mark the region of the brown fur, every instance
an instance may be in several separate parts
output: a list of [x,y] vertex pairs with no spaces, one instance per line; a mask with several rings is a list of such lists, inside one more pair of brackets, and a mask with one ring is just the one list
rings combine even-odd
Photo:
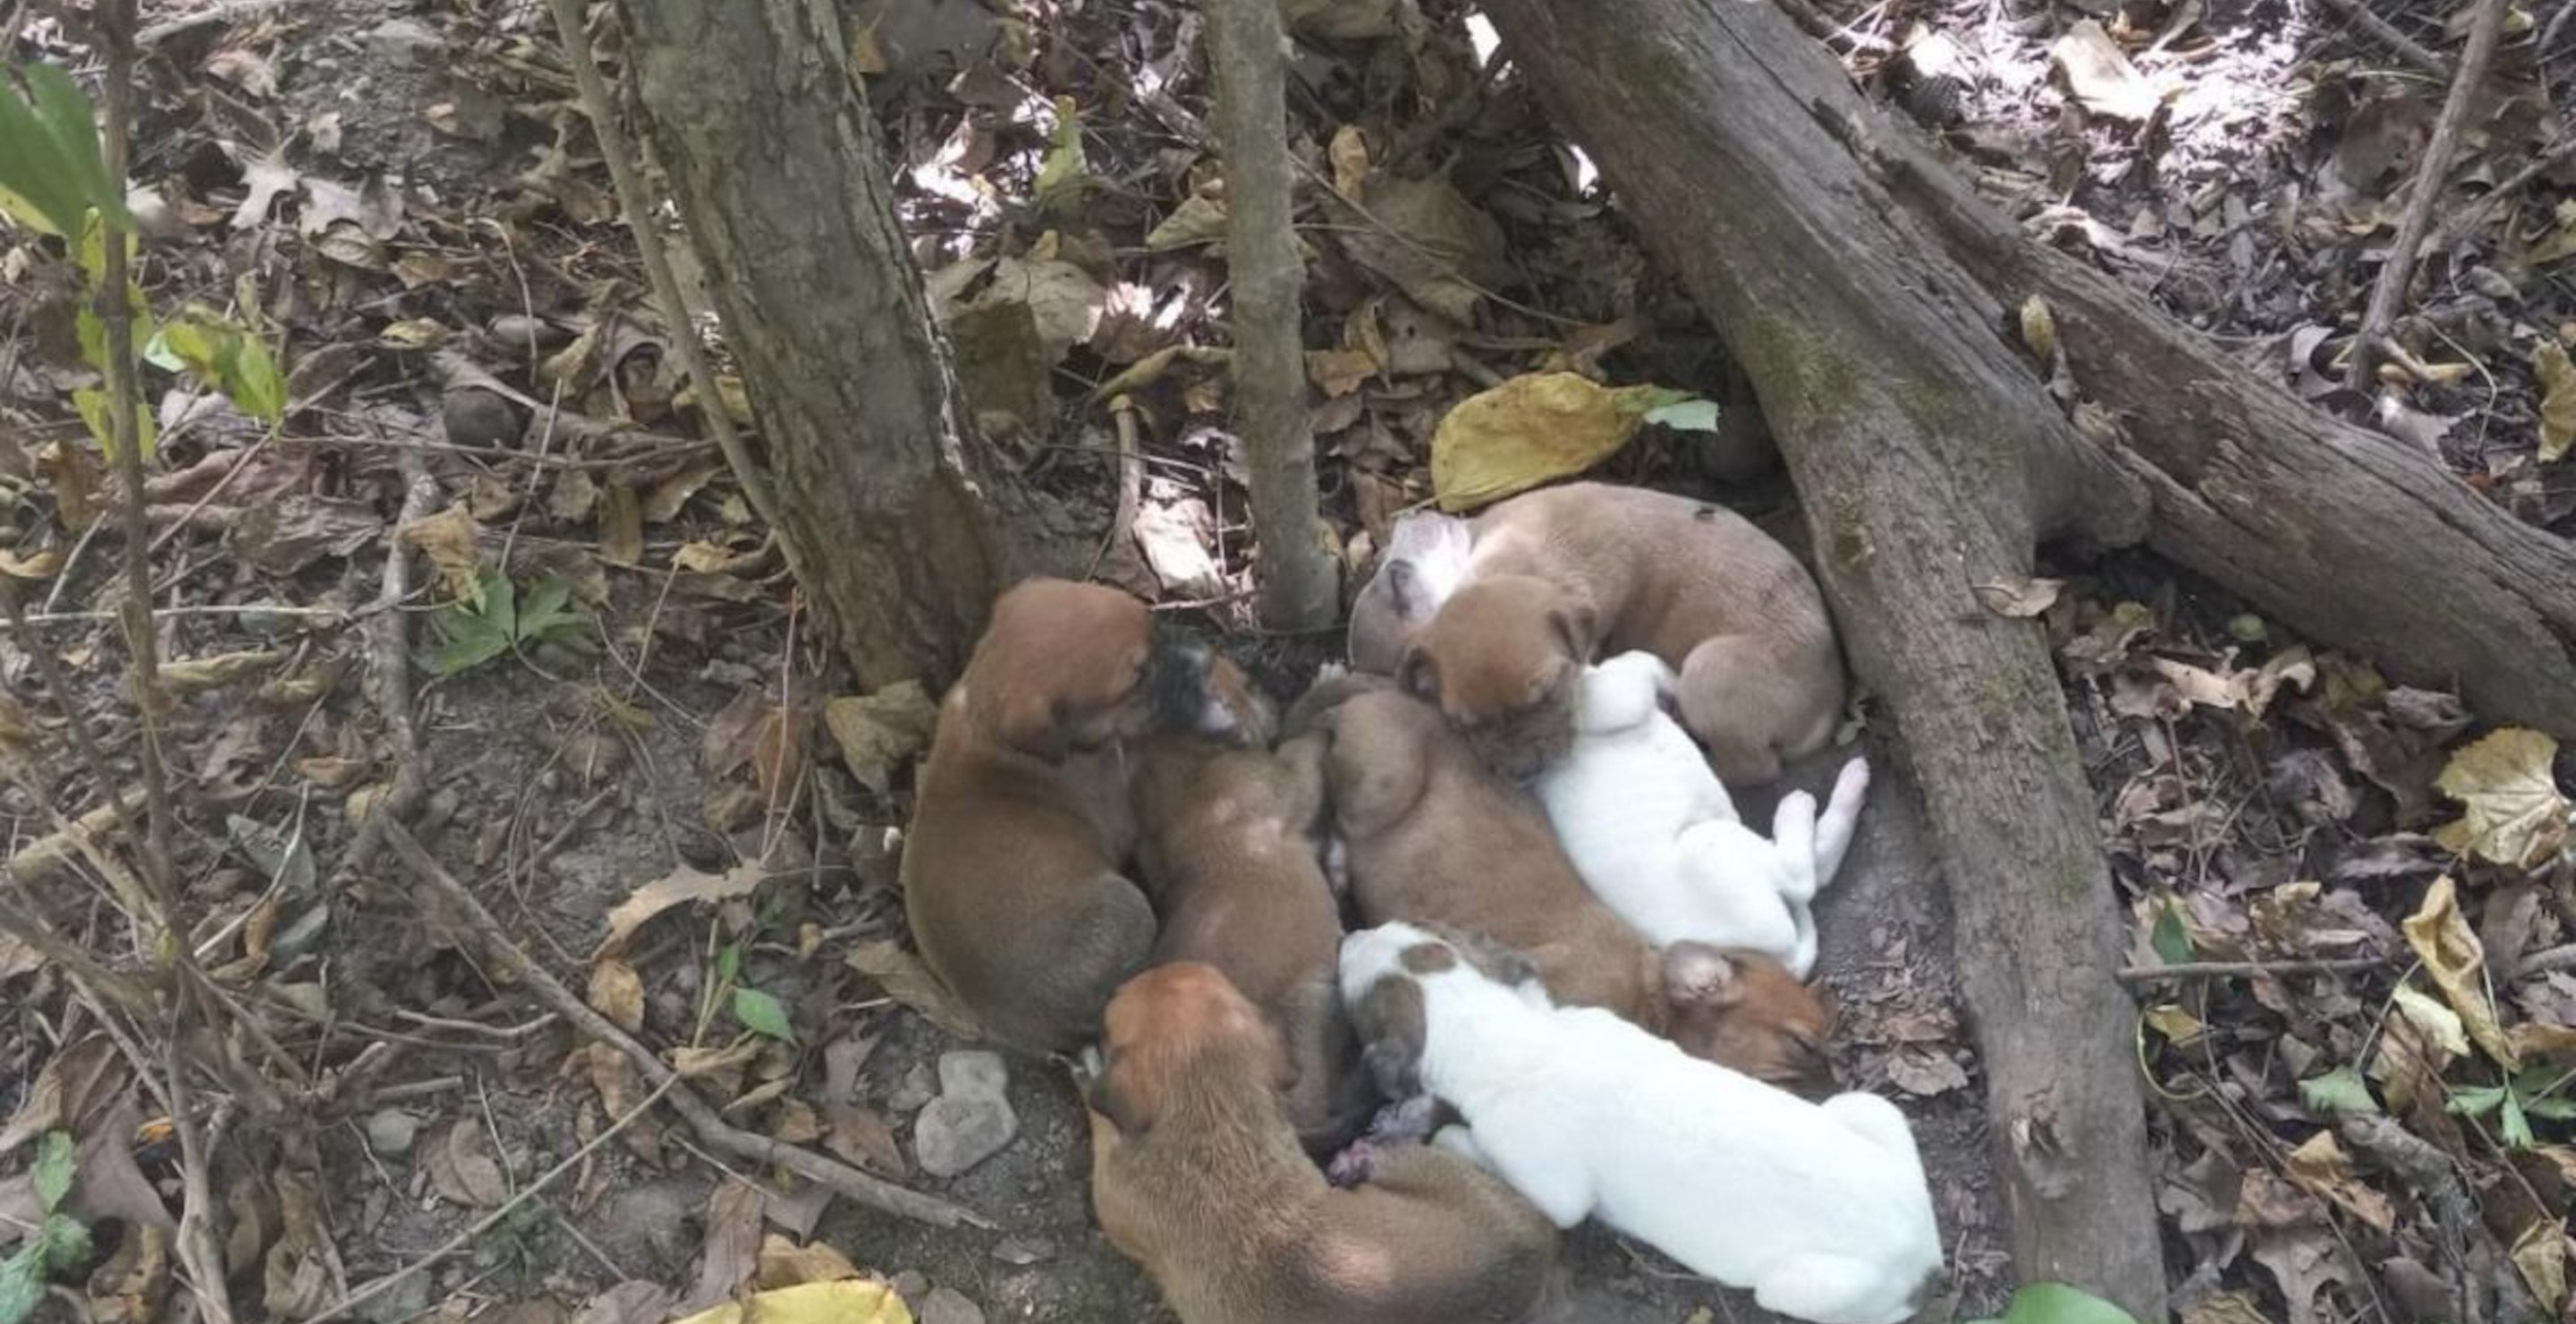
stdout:
[[1293,1074],[1286,1095],[1287,1116],[1311,1152],[1328,1156],[1365,1124],[1372,1102],[1358,1067],[1358,1046],[1339,1004],[1334,975],[1342,933],[1339,910],[1320,863],[1319,849],[1325,809],[1320,735],[1286,742],[1278,751],[1226,748],[1183,737],[1158,737],[1144,745],[1134,781],[1139,876],[1163,926],[1152,962],[1197,961],[1216,967],[1262,1011],[1287,1044]]
[[1679,496],[1637,488],[1581,483],[1523,494],[1478,517],[1466,580],[1412,636],[1398,670],[1407,688],[1434,700],[1499,773],[1525,782],[1571,745],[1575,671],[1595,658],[1641,648],[1659,655],[1679,673],[1680,720],[1708,750],[1714,770],[1730,784],[1761,784],[1778,778],[1783,761],[1823,748],[1839,720],[1846,682],[1832,626],[1813,576],[1778,543],[1732,511]]
[[[1432,707],[1396,690],[1355,693],[1312,721],[1333,738],[1326,769],[1338,829],[1346,840],[1354,898],[1365,924],[1407,921],[1479,936],[1525,955],[1556,1002],[1606,1008],[1675,1042],[1688,1053],[1791,1088],[1820,1089],[1829,1083],[1821,1048],[1832,1018],[1820,997],[1770,957],[1680,942],[1659,953],[1595,897],[1563,854],[1541,807],[1527,792],[1493,775]],[[1370,1065],[1384,1075],[1386,1050],[1372,1043]]]
[[1212,966],[1183,961],[1147,971],[1122,988],[1106,1012],[1105,1069],[1092,1089],[1093,1203],[1107,1238],[1152,1276],[1184,1324],[1511,1324],[1528,1318],[1546,1286],[1555,1249],[1555,1230],[1535,1209],[1483,1169],[1446,1152],[1416,1147],[1378,1156],[1367,1184],[1334,1190],[1300,1149],[1269,1082],[1286,1069],[1284,1051],[1261,1013]]
[[1156,936],[1147,898],[1119,871],[1134,844],[1123,741],[1150,731],[1204,724],[1227,712],[1242,737],[1266,735],[1266,717],[1228,706],[1250,690],[1204,646],[1157,626],[1144,604],[1116,589],[1037,578],[1004,592],[963,676],[944,699],[901,866],[910,929],[928,966],[1003,1045],[1034,1054],[1070,1051],[1096,1035],[1101,1008],[1121,980],[1141,966]]

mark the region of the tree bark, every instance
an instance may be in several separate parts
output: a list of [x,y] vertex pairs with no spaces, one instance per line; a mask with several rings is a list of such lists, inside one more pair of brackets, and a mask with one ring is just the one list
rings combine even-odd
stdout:
[[620,0],[632,92],[702,266],[764,437],[781,509],[776,534],[819,623],[865,687],[913,678],[937,686],[956,674],[994,596],[1020,566],[994,505],[1016,497],[964,420],[952,371],[896,216],[886,149],[830,7],[785,0]]
[[1205,4],[1208,59],[1216,94],[1213,122],[1224,156],[1228,206],[1235,422],[1245,452],[1256,529],[1264,622],[1274,630],[1302,631],[1330,627],[1339,605],[1336,565],[1316,537],[1318,499],[1313,440],[1308,421],[1302,331],[1302,259],[1292,226],[1293,186],[1285,111],[1284,32],[1275,0],[1210,0]]

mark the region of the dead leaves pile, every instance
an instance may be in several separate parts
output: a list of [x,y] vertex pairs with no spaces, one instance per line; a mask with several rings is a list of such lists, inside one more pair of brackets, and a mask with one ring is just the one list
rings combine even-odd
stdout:
[[1997,614],[2036,616],[2055,640],[2089,752],[2111,777],[2106,817],[2116,871],[2133,895],[2135,964],[2244,963],[2245,974],[2140,982],[2139,1050],[2167,1131],[2161,1208],[2198,1260],[2178,1304],[2186,1321],[2329,1320],[2392,1298],[2415,1318],[2510,1317],[2535,1308],[2553,1318],[2567,1301],[2565,1205],[2576,1175],[2576,919],[2569,802],[2554,740],[2511,727],[2468,739],[2466,711],[2451,695],[2393,684],[2365,663],[2272,637],[2274,627],[2248,615],[2197,626],[2168,590],[2149,602],[2099,602],[2084,583],[2045,591],[2000,582],[1984,598]]

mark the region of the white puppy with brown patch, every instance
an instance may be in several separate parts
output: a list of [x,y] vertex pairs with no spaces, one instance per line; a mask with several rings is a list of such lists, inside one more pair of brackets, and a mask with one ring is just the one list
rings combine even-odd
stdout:
[[1941,1241],[1919,1153],[1902,1113],[1877,1095],[1846,1093],[1816,1104],[1704,1061],[1603,1010],[1556,1006],[1510,955],[1452,943],[1418,927],[1398,922],[1346,937],[1340,957],[1341,993],[1378,1066],[1406,1075],[1465,1119],[1436,1136],[1439,1145],[1483,1163],[1564,1228],[1590,1217],[1657,1247],[1692,1271],[1750,1291],[1767,1310],[1822,1324],[1899,1324],[1921,1307],[1941,1267]]
[[1566,756],[1543,771],[1535,787],[1561,843],[1585,882],[1615,912],[1659,947],[1686,940],[1771,954],[1801,980],[1811,975],[1818,952],[1811,900],[1838,872],[1854,834],[1870,777],[1864,759],[1846,763],[1820,816],[1813,796],[1793,791],[1778,802],[1770,840],[1746,825],[1700,749],[1662,704],[1676,692],[1676,672],[1651,652],[1631,651],[1589,667],[1579,684],[1575,740]]

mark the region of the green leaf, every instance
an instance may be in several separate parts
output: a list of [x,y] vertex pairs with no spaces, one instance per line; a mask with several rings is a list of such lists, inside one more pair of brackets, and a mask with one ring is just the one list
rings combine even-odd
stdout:
[[733,1009],[736,1019],[746,1028],[758,1034],[787,1042],[793,1042],[794,1037],[785,1008],[775,997],[760,990],[745,986],[734,989]]
[[153,342],[205,384],[223,392],[242,412],[271,425],[281,421],[286,402],[285,382],[265,344],[258,337],[210,310],[192,306]]
[[2512,1091],[2506,1091],[2499,1124],[2501,1137],[2509,1148],[2526,1149],[2534,1145],[2536,1141],[2521,1101]]
[[89,1255],[91,1238],[88,1228],[78,1220],[66,1215],[55,1213],[47,1216],[41,1226],[37,1240],[42,1248],[45,1261],[51,1269],[76,1265]]
[[67,1131],[55,1130],[45,1134],[40,1143],[32,1171],[32,1184],[41,1209],[49,1213],[59,1208],[72,1187],[75,1170],[75,1143]]
[[2160,960],[2169,965],[2188,963],[2194,959],[2195,948],[2183,919],[2178,900],[2167,898],[2162,905],[2151,932],[2151,943]]
[[1051,146],[1041,164],[1033,185],[1033,201],[1040,210],[1052,210],[1076,200],[1089,183],[1087,161],[1076,105],[1071,97],[1056,97],[1053,104],[1057,122]]
[[717,979],[721,983],[731,983],[739,978],[741,951],[738,944],[728,943],[717,950],[715,961]]
[[[75,406],[104,454],[112,460],[117,457],[107,391],[95,388],[79,388],[73,392]],[[148,463],[157,452],[157,425],[150,411],[137,407],[134,417],[140,436],[140,453]]]
[[2503,1087],[2454,1088],[2446,1101],[2446,1111],[2459,1116],[2478,1117],[2494,1110],[2505,1101],[2508,1091]]
[[91,103],[68,73],[49,63],[23,65],[26,95],[5,77],[0,77],[0,209],[31,229],[68,238],[82,233],[84,214],[94,208],[121,228],[130,231],[135,224],[125,205],[121,187],[108,179]]
[[20,1324],[29,1319],[44,1298],[45,1287],[43,1256],[46,1248],[40,1240],[30,1238],[18,1251],[0,1264],[0,1324]]
[[1646,422],[1679,431],[1715,432],[1719,425],[1720,410],[1717,403],[1703,399],[1687,399],[1649,409],[1644,416]]
[[2134,1317],[2120,1307],[2075,1287],[2055,1282],[2034,1282],[2024,1286],[2015,1293],[2000,1321],[1991,1320],[1977,1321],[1973,1324],[2138,1324]]
[[2300,1082],[2300,1092],[2303,1104],[2311,1114],[2323,1119],[2346,1115],[2377,1114],[2380,1110],[2362,1076],[2351,1067],[2341,1067],[2314,1078]]
[[2522,1109],[2529,1117],[2545,1121],[2558,1122],[2576,1121],[2576,1100],[2559,1097],[2533,1097],[2527,1096],[2521,1099]]

